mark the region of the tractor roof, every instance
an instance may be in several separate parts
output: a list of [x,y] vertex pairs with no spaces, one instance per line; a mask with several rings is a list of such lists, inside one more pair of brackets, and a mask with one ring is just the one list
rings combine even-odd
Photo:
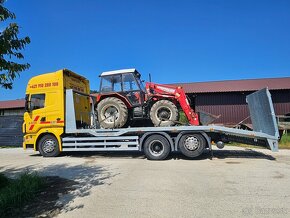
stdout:
[[130,68],[132,69],[123,69],[111,71],[107,71],[100,74],[100,77],[105,76],[119,74],[132,73],[136,73],[134,74],[140,75],[138,71],[134,68]]

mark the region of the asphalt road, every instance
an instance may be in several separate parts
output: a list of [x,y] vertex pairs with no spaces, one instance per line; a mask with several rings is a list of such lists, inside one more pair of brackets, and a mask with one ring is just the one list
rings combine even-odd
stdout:
[[33,152],[20,149],[0,149],[0,171],[12,177],[26,170],[38,171],[41,175],[58,176],[76,181],[78,185],[68,195],[61,195],[56,204],[64,205],[58,217],[250,217],[290,217],[290,150],[282,150],[276,153],[266,150],[249,150],[242,148],[228,148],[214,152],[214,157],[211,161],[206,154],[196,160],[186,160],[177,154],[164,161],[149,161],[140,153],[70,153],[57,158],[44,158]]

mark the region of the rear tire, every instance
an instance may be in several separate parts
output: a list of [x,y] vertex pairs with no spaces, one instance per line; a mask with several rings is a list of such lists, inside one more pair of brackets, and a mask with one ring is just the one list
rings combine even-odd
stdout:
[[52,135],[45,135],[39,140],[38,145],[38,149],[40,153],[43,157],[55,157],[59,155],[60,154],[59,145],[58,141],[56,137]]
[[181,137],[178,143],[179,149],[183,155],[184,155],[187,157],[192,158],[200,156],[203,152],[206,146],[206,142],[205,138],[202,135],[194,133],[192,134],[186,134]]
[[157,101],[151,108],[150,113],[150,118],[154,126],[172,126],[176,124],[176,123],[174,122],[179,120],[179,113],[177,107],[171,101],[167,100],[159,100],[161,101]]
[[167,158],[170,152],[170,144],[167,139],[164,136],[156,134],[154,135],[152,135],[147,138],[144,143],[144,152],[147,159],[152,160],[163,160]]
[[123,127],[126,123],[128,118],[128,110],[126,106],[123,101],[117,98],[113,97],[109,97],[104,99],[99,103],[97,107],[98,115],[98,120],[101,127],[106,129],[109,128],[119,128]]

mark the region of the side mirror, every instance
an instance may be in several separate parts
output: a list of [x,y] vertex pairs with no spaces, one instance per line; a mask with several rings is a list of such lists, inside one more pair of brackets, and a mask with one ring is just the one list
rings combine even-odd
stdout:
[[25,104],[25,111],[27,112],[31,112],[31,101],[26,101]]

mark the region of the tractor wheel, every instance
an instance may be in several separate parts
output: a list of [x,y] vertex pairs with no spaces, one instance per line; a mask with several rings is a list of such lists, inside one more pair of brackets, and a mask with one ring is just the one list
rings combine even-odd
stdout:
[[123,101],[117,98],[113,97],[109,97],[104,99],[99,103],[97,107],[98,115],[98,119],[99,123],[102,128],[119,128],[123,127],[126,123],[128,118],[128,110],[126,106]]
[[178,121],[179,119],[179,113],[177,107],[171,101],[167,100],[159,100],[161,101],[157,101],[151,108],[150,113],[150,118],[154,126],[171,126],[175,125],[175,121]]

